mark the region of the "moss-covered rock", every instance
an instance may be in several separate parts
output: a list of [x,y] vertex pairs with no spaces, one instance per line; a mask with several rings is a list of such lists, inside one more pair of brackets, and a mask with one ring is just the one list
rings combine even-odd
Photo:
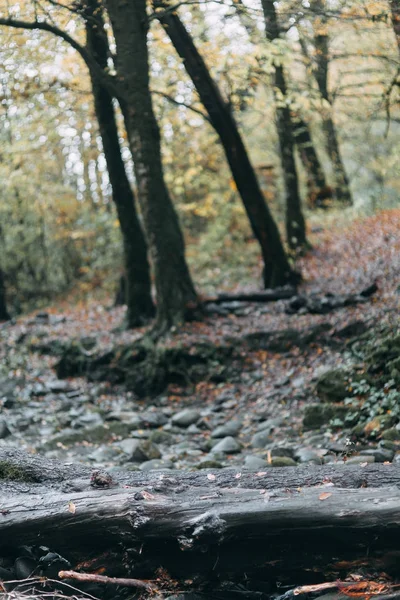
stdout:
[[349,394],[348,388],[349,386],[349,380],[350,374],[348,370],[342,369],[336,369],[327,371],[320,376],[316,383],[316,391],[322,402],[340,402],[346,398]]
[[328,423],[337,418],[342,424],[348,409],[344,406],[339,405],[335,406],[330,404],[312,404],[305,407],[305,410],[303,420],[303,427],[306,429],[317,429],[323,425]]

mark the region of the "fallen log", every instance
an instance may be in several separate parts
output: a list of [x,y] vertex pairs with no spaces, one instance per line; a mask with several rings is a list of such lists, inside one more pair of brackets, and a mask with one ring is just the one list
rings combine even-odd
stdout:
[[261,472],[242,472],[232,469],[203,472],[94,472],[86,466],[61,464],[13,450],[1,449],[0,455],[0,557],[10,560],[17,557],[21,547],[45,547],[69,562],[73,569],[85,562],[87,572],[102,572],[105,576],[154,579],[161,568],[168,575],[181,581],[196,577],[198,581],[242,580],[246,578],[295,585],[318,583],[328,576],[339,578],[361,565],[364,569],[383,570],[390,574],[398,573],[400,521],[400,468],[394,465],[338,466],[283,468],[269,468]]

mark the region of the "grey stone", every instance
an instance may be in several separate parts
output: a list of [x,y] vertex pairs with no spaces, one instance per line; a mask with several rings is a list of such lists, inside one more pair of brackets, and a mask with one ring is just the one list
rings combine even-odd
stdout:
[[236,436],[242,428],[242,421],[237,420],[233,420],[229,422],[216,428],[211,434],[211,438],[222,438],[228,436]]
[[303,463],[310,463],[320,465],[324,463],[324,461],[315,451],[310,448],[299,448],[295,453],[295,457],[298,462]]
[[267,461],[258,456],[251,455],[247,455],[245,458],[245,467],[249,468],[250,469],[254,469],[254,470],[270,466],[267,462]]
[[218,469],[223,468],[223,464],[220,462],[216,460],[207,459],[200,462],[195,465],[195,468],[200,470],[203,469]]
[[255,434],[252,438],[250,443],[252,448],[264,448],[269,441],[270,443],[270,431],[268,430],[264,430],[266,431],[261,431]]
[[199,419],[201,415],[199,411],[195,409],[186,409],[177,413],[172,417],[171,421],[173,425],[177,425],[181,427],[188,427],[192,424],[196,423]]
[[166,431],[162,430],[156,430],[152,431],[149,438],[153,443],[160,444],[170,445],[174,443],[174,439],[173,435],[172,435]]
[[155,470],[172,469],[174,468],[174,464],[170,461],[165,459],[154,459],[143,462],[140,466],[140,470],[144,471]]
[[219,452],[228,454],[241,452],[242,448],[241,446],[232,436],[227,436],[217,443],[212,449],[212,453],[217,453]]
[[316,429],[335,418],[340,419],[344,419],[345,415],[348,411],[348,407],[339,405],[337,407],[330,404],[312,404],[305,407],[303,421],[304,428],[309,429]]
[[10,436],[11,434],[10,430],[9,429],[5,420],[1,419],[0,422],[0,439],[4,439]]
[[281,417],[276,417],[278,418],[273,418],[265,420],[259,423],[257,427],[257,431],[267,431],[270,433],[284,424],[284,419]]
[[283,447],[274,447],[270,449],[270,453],[272,457],[285,457],[294,458],[294,454],[295,452],[294,448],[281,446]]
[[127,460],[133,462],[142,462],[161,458],[161,454],[157,446],[148,440],[143,441],[135,439],[128,438],[119,442],[119,446],[127,456]]
[[271,461],[271,465],[274,467],[280,467],[297,466],[297,463],[292,459],[288,457],[273,457]]
[[148,411],[140,415],[143,427],[152,428],[156,428],[160,427],[164,425],[168,422],[168,418],[161,412],[154,412]]
[[381,448],[377,448],[375,449],[368,449],[360,451],[360,455],[365,456],[373,456],[376,463],[391,462],[394,456],[394,451],[389,449]]
[[324,402],[340,402],[349,395],[348,386],[349,373],[344,369],[333,369],[321,374],[316,383],[316,391],[320,399]]

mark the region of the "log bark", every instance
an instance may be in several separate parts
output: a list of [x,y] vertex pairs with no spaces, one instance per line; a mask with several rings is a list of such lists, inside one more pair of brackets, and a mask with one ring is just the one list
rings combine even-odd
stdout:
[[152,578],[161,565],[171,576],[179,579],[196,576],[215,582],[222,578],[254,577],[296,585],[319,581],[327,572],[341,578],[361,560],[365,568],[395,570],[398,557],[398,538],[400,531],[400,467],[394,465],[338,466],[282,468],[267,468],[262,472],[242,472],[232,469],[203,472],[156,472],[144,473],[114,472],[111,479],[82,465],[60,465],[52,461],[10,449],[1,449],[0,454],[0,477],[4,478],[0,491],[0,557],[12,555],[13,548],[23,545],[47,546],[69,560],[72,565],[83,560],[90,560],[90,570],[104,566],[108,576]]

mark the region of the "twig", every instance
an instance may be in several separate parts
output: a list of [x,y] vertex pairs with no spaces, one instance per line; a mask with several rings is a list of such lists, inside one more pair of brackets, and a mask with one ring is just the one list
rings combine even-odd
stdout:
[[142,580],[126,578],[117,578],[94,574],[79,573],[74,571],[59,571],[58,576],[62,579],[72,579],[83,582],[94,582],[106,584],[119,585],[127,587],[133,587],[147,590],[148,591],[154,593],[158,592],[157,588],[153,585]]

